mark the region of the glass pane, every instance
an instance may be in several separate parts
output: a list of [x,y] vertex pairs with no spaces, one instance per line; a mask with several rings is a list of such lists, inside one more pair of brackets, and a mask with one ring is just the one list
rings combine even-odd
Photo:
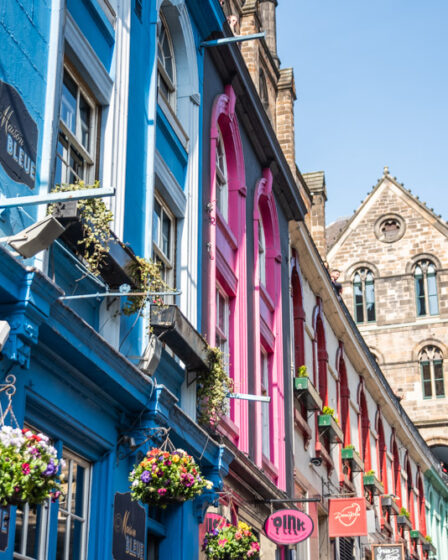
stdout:
[[76,135],[76,122],[77,100],[77,88],[76,84],[66,71],[64,73],[61,106],[61,119],[72,133]]
[[24,512],[21,508],[17,508],[16,513],[15,537],[14,551],[21,553],[23,553],[21,546],[22,537],[23,533]]
[[429,273],[429,267],[428,269],[427,283],[428,291],[429,309],[430,315],[437,315],[438,313],[437,287],[436,280],[435,272]]
[[161,206],[155,198],[154,202],[153,215],[152,234],[153,238],[153,242],[160,248],[160,241],[161,219],[161,215],[162,211]]
[[38,516],[35,511],[29,508],[28,519],[28,528],[27,537],[26,554],[31,557],[36,558],[38,557],[38,531],[39,521]]
[[443,365],[443,361],[434,361],[434,372],[435,390],[436,396],[444,396],[445,394],[444,388]]
[[424,282],[423,277],[416,274],[415,279],[416,300],[417,308],[417,315],[422,316],[426,315],[426,308],[424,292]]
[[171,256],[170,254],[171,234],[171,222],[168,216],[164,212],[163,214],[162,237],[162,250],[166,257],[170,260]]
[[82,95],[80,95],[80,109],[81,131],[81,142],[84,147],[89,151],[90,147],[90,130],[91,110],[90,106]]
[[432,397],[431,377],[430,368],[430,362],[422,362],[421,365],[422,380],[423,388],[423,397],[428,398]]
[[78,560],[82,558],[81,552],[82,540],[83,523],[78,520],[72,519],[70,529],[69,559],[70,560]]
[[58,518],[58,530],[56,548],[56,560],[64,560],[64,556],[65,544],[67,537],[68,539],[68,534],[67,517],[59,511]]
[[221,331],[225,334],[227,334],[226,331],[226,301],[225,299],[219,291],[218,296],[218,304],[219,302],[218,311],[218,325]]
[[172,82],[174,82],[173,60],[171,48],[168,36],[165,32],[165,34],[162,46],[163,50],[164,62],[163,60],[164,67],[168,75]]
[[71,512],[78,516],[83,517],[83,497],[85,481],[85,469],[81,466],[73,462],[73,478],[72,487],[71,491],[72,495]]
[[367,321],[372,322],[370,321],[375,321],[375,302],[374,285],[373,281],[368,281],[365,286],[366,296]]
[[70,146],[69,166],[70,166],[69,182],[74,183],[84,179],[84,160],[78,151],[72,146]]
[[[270,403],[261,403],[262,421],[262,451],[264,455],[268,458],[270,458]],[[262,392],[264,395],[268,395],[269,389],[269,383],[268,360],[267,356],[263,353],[261,353]]]
[[364,322],[363,300],[362,287],[361,282],[355,282],[353,288],[354,286],[354,290],[355,318],[356,322],[360,323]]
[[171,90],[168,84],[167,83],[159,73],[159,79],[158,84],[159,90],[165,98],[165,99],[169,101],[170,99]]

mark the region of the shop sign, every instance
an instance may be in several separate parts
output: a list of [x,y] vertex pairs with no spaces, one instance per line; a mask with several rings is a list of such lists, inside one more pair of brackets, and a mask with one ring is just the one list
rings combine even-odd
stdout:
[[385,545],[381,544],[376,545],[372,545],[372,560],[405,560],[404,552],[404,548],[402,543],[400,544],[389,544]]
[[222,516],[218,514],[214,513],[207,513],[204,518],[204,522],[199,525],[199,541],[201,545],[207,533],[211,533],[215,528],[219,529],[229,525],[228,521]]
[[309,537],[313,533],[314,525],[312,518],[301,511],[289,509],[283,509],[271,514],[266,520],[264,526],[265,533],[268,538],[277,544],[282,545],[293,545],[303,541]]
[[0,551],[5,551],[8,547],[10,516],[10,506],[5,507],[0,507]]
[[139,504],[131,499],[130,493],[116,493],[114,500],[113,551],[113,560],[144,560],[145,554],[145,544],[146,518],[145,509]]
[[368,534],[367,525],[367,518],[365,498],[339,498],[329,500],[329,538],[340,537],[366,536]]
[[16,182],[24,184],[33,190],[35,184],[38,131],[36,123],[30,115],[18,91],[10,84],[0,81],[0,163],[10,178]]

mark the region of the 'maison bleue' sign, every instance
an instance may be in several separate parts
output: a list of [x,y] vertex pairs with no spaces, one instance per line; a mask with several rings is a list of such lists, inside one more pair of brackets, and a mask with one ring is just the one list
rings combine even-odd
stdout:
[[289,509],[283,509],[271,514],[266,520],[264,526],[265,533],[268,538],[277,544],[282,545],[294,545],[306,539],[312,534],[314,527],[313,521],[311,517],[301,511]]
[[144,560],[145,556],[145,545],[146,517],[145,510],[139,503],[132,501],[130,493],[116,493],[114,501],[114,512],[113,545],[112,554],[114,560]]
[[24,184],[33,190],[35,184],[38,131],[36,122],[32,118],[17,90],[12,86],[0,80],[0,164],[11,179],[16,182]]

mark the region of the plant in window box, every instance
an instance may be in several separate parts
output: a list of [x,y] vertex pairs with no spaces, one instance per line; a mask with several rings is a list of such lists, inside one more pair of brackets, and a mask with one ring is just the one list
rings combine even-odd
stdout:
[[397,517],[397,525],[401,527],[407,528],[409,530],[413,529],[412,528],[412,524],[410,520],[410,514],[407,510],[406,508],[402,507],[401,506],[399,514]]
[[364,463],[353,445],[350,444],[341,449],[341,456],[342,460],[348,462],[350,466],[351,471],[356,472],[362,472],[364,469]]
[[309,378],[306,365],[301,365],[297,371],[297,375],[294,379],[294,389],[297,396],[305,405],[306,410],[310,411],[321,410],[322,408],[322,400],[318,392]]
[[212,532],[206,533],[202,546],[202,552],[203,550],[209,560],[240,560],[248,558],[255,560],[260,559],[260,545],[250,526],[243,522],[239,522],[237,527],[230,525],[220,528],[215,528]]
[[5,506],[27,503],[33,506],[41,504],[48,499],[57,500],[61,493],[60,470],[63,465],[63,460],[57,460],[57,451],[49,442],[49,438],[42,433],[36,434],[27,429],[14,428],[10,426],[3,425],[0,429],[0,505]]
[[[101,266],[104,262],[106,256],[109,251],[109,242],[111,238],[111,234],[110,225],[113,219],[113,215],[101,198],[90,198],[74,201],[70,201],[63,203],[56,203],[49,206],[49,212],[55,216],[63,223],[69,224],[79,219],[82,230],[82,238],[77,241],[80,254],[85,261],[90,272],[95,275],[99,275]],[[97,181],[91,185],[86,186],[82,180],[74,184],[68,184],[56,185],[53,192],[65,192],[99,188],[101,184]]]
[[410,533],[410,538],[417,544],[422,543],[422,545],[425,541],[425,538],[423,534],[418,530],[411,530]]
[[[163,292],[167,292],[171,290],[162,278],[159,264],[150,260],[137,256],[134,262],[129,264],[127,271],[136,287],[136,292],[146,294]],[[123,308],[124,315],[130,315],[141,312],[145,305],[148,298],[148,295],[130,296],[127,297],[127,301]],[[162,297],[156,295],[151,298],[151,303],[158,306],[163,306],[163,301]]]
[[364,487],[374,494],[384,494],[384,487],[383,485],[376,476],[375,471],[371,469],[365,473],[363,477],[363,481]]
[[202,477],[199,467],[191,456],[181,449],[175,449],[169,452],[159,448],[154,448],[147,452],[146,456],[139,464],[135,465],[128,478],[131,483],[131,495],[133,500],[139,500],[146,504],[165,506],[170,503],[181,503],[192,499],[201,494],[204,488],[211,489],[214,484]]
[[199,372],[197,378],[198,387],[197,394],[199,409],[198,421],[203,424],[213,427],[219,422],[220,418],[228,413],[228,395],[233,389],[233,381],[228,375],[224,365],[224,357],[222,352],[219,348],[207,347],[208,359],[208,369]]
[[319,432],[322,434],[327,433],[330,443],[342,443],[343,439],[343,433],[339,425],[338,419],[335,415],[335,411],[330,407],[324,406],[321,413],[318,418],[318,424]]
[[427,535],[424,538],[424,543],[423,541],[422,548],[424,552],[426,552],[436,554],[437,550],[435,546],[433,545],[431,536]]

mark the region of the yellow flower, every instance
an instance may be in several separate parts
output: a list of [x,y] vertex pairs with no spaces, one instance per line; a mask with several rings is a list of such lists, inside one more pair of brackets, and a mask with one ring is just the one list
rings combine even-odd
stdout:
[[173,461],[171,462],[177,463],[181,460],[180,459],[179,455],[175,455],[177,454],[173,455],[171,459]]
[[250,530],[250,529],[249,525],[243,522],[239,522],[238,524],[238,528],[241,530]]

